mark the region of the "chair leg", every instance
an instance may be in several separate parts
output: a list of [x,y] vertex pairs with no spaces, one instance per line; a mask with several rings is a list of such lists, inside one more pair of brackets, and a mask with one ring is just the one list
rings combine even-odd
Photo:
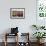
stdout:
[[5,46],[7,46],[7,42],[5,41],[4,45],[5,43]]
[[5,34],[5,40],[4,43],[5,41],[5,46],[7,46],[7,34]]

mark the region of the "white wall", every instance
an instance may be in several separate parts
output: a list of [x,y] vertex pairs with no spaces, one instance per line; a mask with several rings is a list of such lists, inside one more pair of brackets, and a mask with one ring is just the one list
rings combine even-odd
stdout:
[[[1,0],[0,3],[0,34],[4,33],[6,30],[12,27],[17,27],[15,26],[19,27],[19,31],[22,32],[29,32],[30,34],[31,35],[32,35],[31,31],[32,32],[31,26],[32,24],[36,24],[36,0]],[[10,19],[10,8],[25,8],[25,19]]]

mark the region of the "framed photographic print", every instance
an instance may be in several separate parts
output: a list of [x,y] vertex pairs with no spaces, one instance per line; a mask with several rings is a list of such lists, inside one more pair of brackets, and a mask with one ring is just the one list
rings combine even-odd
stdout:
[[39,18],[46,18],[46,0],[37,0],[37,14]]
[[10,8],[10,18],[13,19],[24,19],[25,17],[25,8]]
[[46,0],[37,0],[36,3],[36,11],[37,9],[36,16],[36,24],[39,25],[44,25],[42,26],[46,25]]

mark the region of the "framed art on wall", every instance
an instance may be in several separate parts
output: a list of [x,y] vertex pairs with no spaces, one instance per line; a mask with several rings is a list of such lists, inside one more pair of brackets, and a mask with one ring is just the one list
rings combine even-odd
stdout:
[[25,8],[10,8],[10,18],[13,19],[24,19],[25,17]]
[[36,8],[37,6],[36,10],[37,9],[36,21],[37,25],[44,25],[42,26],[46,25],[46,0],[37,0]]
[[37,14],[39,17],[40,18],[46,18],[46,0],[38,0],[37,3]]

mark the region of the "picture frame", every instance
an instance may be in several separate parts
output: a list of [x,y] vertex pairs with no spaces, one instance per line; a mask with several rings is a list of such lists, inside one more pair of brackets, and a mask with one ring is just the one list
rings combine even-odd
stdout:
[[24,19],[25,17],[25,8],[10,8],[10,18],[13,19]]
[[[42,26],[46,25],[45,23],[46,19],[46,3],[45,5],[46,1],[46,0],[37,0],[36,3],[36,24],[39,25],[44,25]],[[45,3],[44,4],[44,2],[45,2]]]
[[38,14],[36,14],[40,20],[41,19],[46,18],[46,3],[45,5],[46,1],[46,0],[38,0],[36,1],[37,5],[36,3],[36,8],[37,12],[36,13]]

